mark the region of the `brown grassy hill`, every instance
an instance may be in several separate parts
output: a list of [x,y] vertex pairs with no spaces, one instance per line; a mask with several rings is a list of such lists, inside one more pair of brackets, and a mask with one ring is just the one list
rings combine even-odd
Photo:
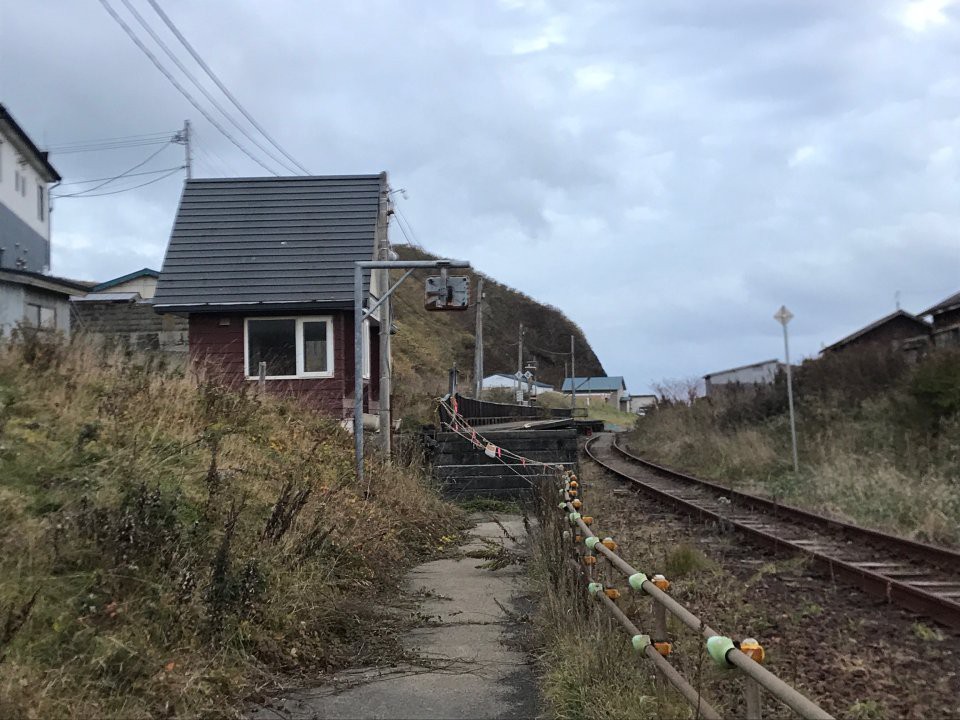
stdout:
[[[394,385],[395,405],[398,416],[424,414],[424,399],[446,392],[448,371],[455,361],[461,372],[461,390],[472,388],[475,315],[473,296],[480,273],[468,272],[471,278],[471,308],[464,312],[427,312],[423,307],[424,278],[436,271],[418,271],[397,290],[394,308],[397,328],[393,348],[395,381]],[[559,387],[564,377],[564,363],[569,361],[569,338],[572,333],[576,339],[576,366],[578,375],[604,375],[605,371],[581,329],[557,308],[544,304],[483,274],[485,295],[484,334],[485,374],[516,371],[517,362],[517,342],[518,324],[522,322],[525,328],[524,360],[536,360],[538,366],[537,379]],[[438,259],[432,255],[412,246],[393,246],[404,260]]]

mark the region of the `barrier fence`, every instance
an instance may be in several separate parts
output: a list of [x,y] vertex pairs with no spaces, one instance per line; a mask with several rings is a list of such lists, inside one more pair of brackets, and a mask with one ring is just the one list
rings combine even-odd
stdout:
[[[532,405],[528,406],[493,402],[470,398],[456,394],[449,397],[449,403],[441,403],[439,409],[441,422],[447,424],[451,423],[457,414],[474,425],[484,425],[507,422],[514,420],[532,419],[569,418],[572,412],[571,408],[548,408]],[[457,408],[453,412],[451,406]]]
[[[804,718],[832,720],[832,716],[763,666],[764,650],[754,638],[745,638],[738,641],[720,634],[668,594],[670,581],[661,574],[649,576],[632,566],[616,553],[617,543],[610,537],[600,538],[590,529],[594,518],[582,514],[585,507],[576,473],[562,465],[529,460],[487,441],[457,410],[457,405],[444,399],[439,404],[447,411],[449,428],[468,440],[479,450],[504,462],[503,457],[520,460],[522,465],[549,467],[556,472],[561,500],[558,506],[571,528],[563,531],[561,540],[572,550],[567,562],[585,584],[585,592],[616,619],[630,637],[633,648],[650,660],[661,677],[674,688],[696,711],[700,717],[719,720],[720,715],[668,660],[673,647],[668,635],[667,612],[683,625],[704,637],[706,653],[719,668],[741,672],[745,676],[744,699],[748,719],[759,720],[762,716],[761,689]],[[652,600],[653,636],[643,632],[615,602],[621,597],[620,591],[596,581],[597,562],[602,559],[610,568],[623,576],[630,590]]]

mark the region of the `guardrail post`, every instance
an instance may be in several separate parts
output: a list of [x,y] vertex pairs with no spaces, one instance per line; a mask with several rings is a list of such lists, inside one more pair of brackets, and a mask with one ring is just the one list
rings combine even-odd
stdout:
[[266,381],[266,369],[267,365],[265,361],[260,361],[258,367],[258,394],[262,397],[265,391]]
[[758,683],[750,677],[745,677],[744,691],[746,707],[746,716],[747,720],[762,720],[761,698],[760,687]]

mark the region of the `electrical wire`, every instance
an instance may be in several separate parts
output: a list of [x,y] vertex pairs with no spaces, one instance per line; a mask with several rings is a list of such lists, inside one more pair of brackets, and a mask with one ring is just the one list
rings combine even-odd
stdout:
[[127,9],[177,67],[200,91],[209,102],[238,130],[264,154],[288,172],[296,174],[295,170],[260,144],[232,115],[227,112],[217,100],[198,80],[140,14],[129,0],[120,0]]
[[90,152],[99,152],[120,149],[124,149],[163,144],[169,141],[169,137],[146,141],[119,143],[70,148],[66,149],[49,149],[49,152],[58,155],[63,155]]
[[163,180],[177,172],[187,167],[184,165],[172,169],[170,172],[162,176],[140,184],[131,187],[100,193],[77,195],[72,195],[56,196],[59,198],[66,198],[79,197],[83,198],[107,196],[130,191],[150,185]]
[[252,125],[283,155],[305,174],[310,175],[310,171],[289,154],[253,117],[240,103],[187,40],[160,6],[157,0],[147,0],[157,14],[188,51],[194,59],[224,94]]
[[83,151],[90,149],[98,149],[104,146],[147,144],[164,141],[171,138],[176,132],[161,132],[79,141],[72,141],[54,145],[46,149],[51,152],[60,152]]
[[[105,180],[114,180],[121,176],[114,176],[109,178],[105,177],[61,182],[58,186],[83,184],[102,181]],[[175,169],[180,169],[181,165],[175,168],[165,168],[157,170],[145,171],[137,173],[127,173],[122,176],[128,178],[156,174],[169,171]]]
[[222,134],[247,156],[267,171],[276,176],[280,175],[265,164],[238,141],[196,101],[193,97],[146,46],[127,23],[123,20],[107,0],[100,0],[100,2],[114,20],[121,27],[134,43],[151,61],[154,65],[195,108]]
[[107,179],[100,184],[86,190],[74,192],[75,193],[53,195],[57,198],[63,198],[80,196],[99,189],[117,180],[127,176],[132,172],[141,167],[161,153],[173,141],[168,141],[165,145],[137,164],[120,174],[111,178]]

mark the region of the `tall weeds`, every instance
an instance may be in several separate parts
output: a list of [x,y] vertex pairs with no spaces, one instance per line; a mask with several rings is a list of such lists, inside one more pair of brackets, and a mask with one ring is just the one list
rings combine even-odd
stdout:
[[175,369],[161,359],[126,355],[78,342],[67,346],[31,341],[0,345],[0,613],[0,717],[154,717],[163,715],[230,716],[239,714],[243,696],[285,674],[310,674],[370,660],[387,647],[378,605],[389,600],[404,569],[429,551],[459,520],[459,514],[435,495],[416,469],[400,464],[387,468],[371,458],[367,471],[374,479],[372,498],[365,499],[352,474],[352,443],[336,422],[289,402],[231,390],[200,373]]
[[803,363],[796,376],[797,426],[801,472],[792,472],[785,380],[781,375],[772,387],[723,387],[715,396],[688,404],[668,403],[640,420],[628,443],[641,455],[730,484],[875,527],[938,543],[960,544],[960,352],[936,351],[916,365],[907,364],[899,354],[868,351],[827,357]]

